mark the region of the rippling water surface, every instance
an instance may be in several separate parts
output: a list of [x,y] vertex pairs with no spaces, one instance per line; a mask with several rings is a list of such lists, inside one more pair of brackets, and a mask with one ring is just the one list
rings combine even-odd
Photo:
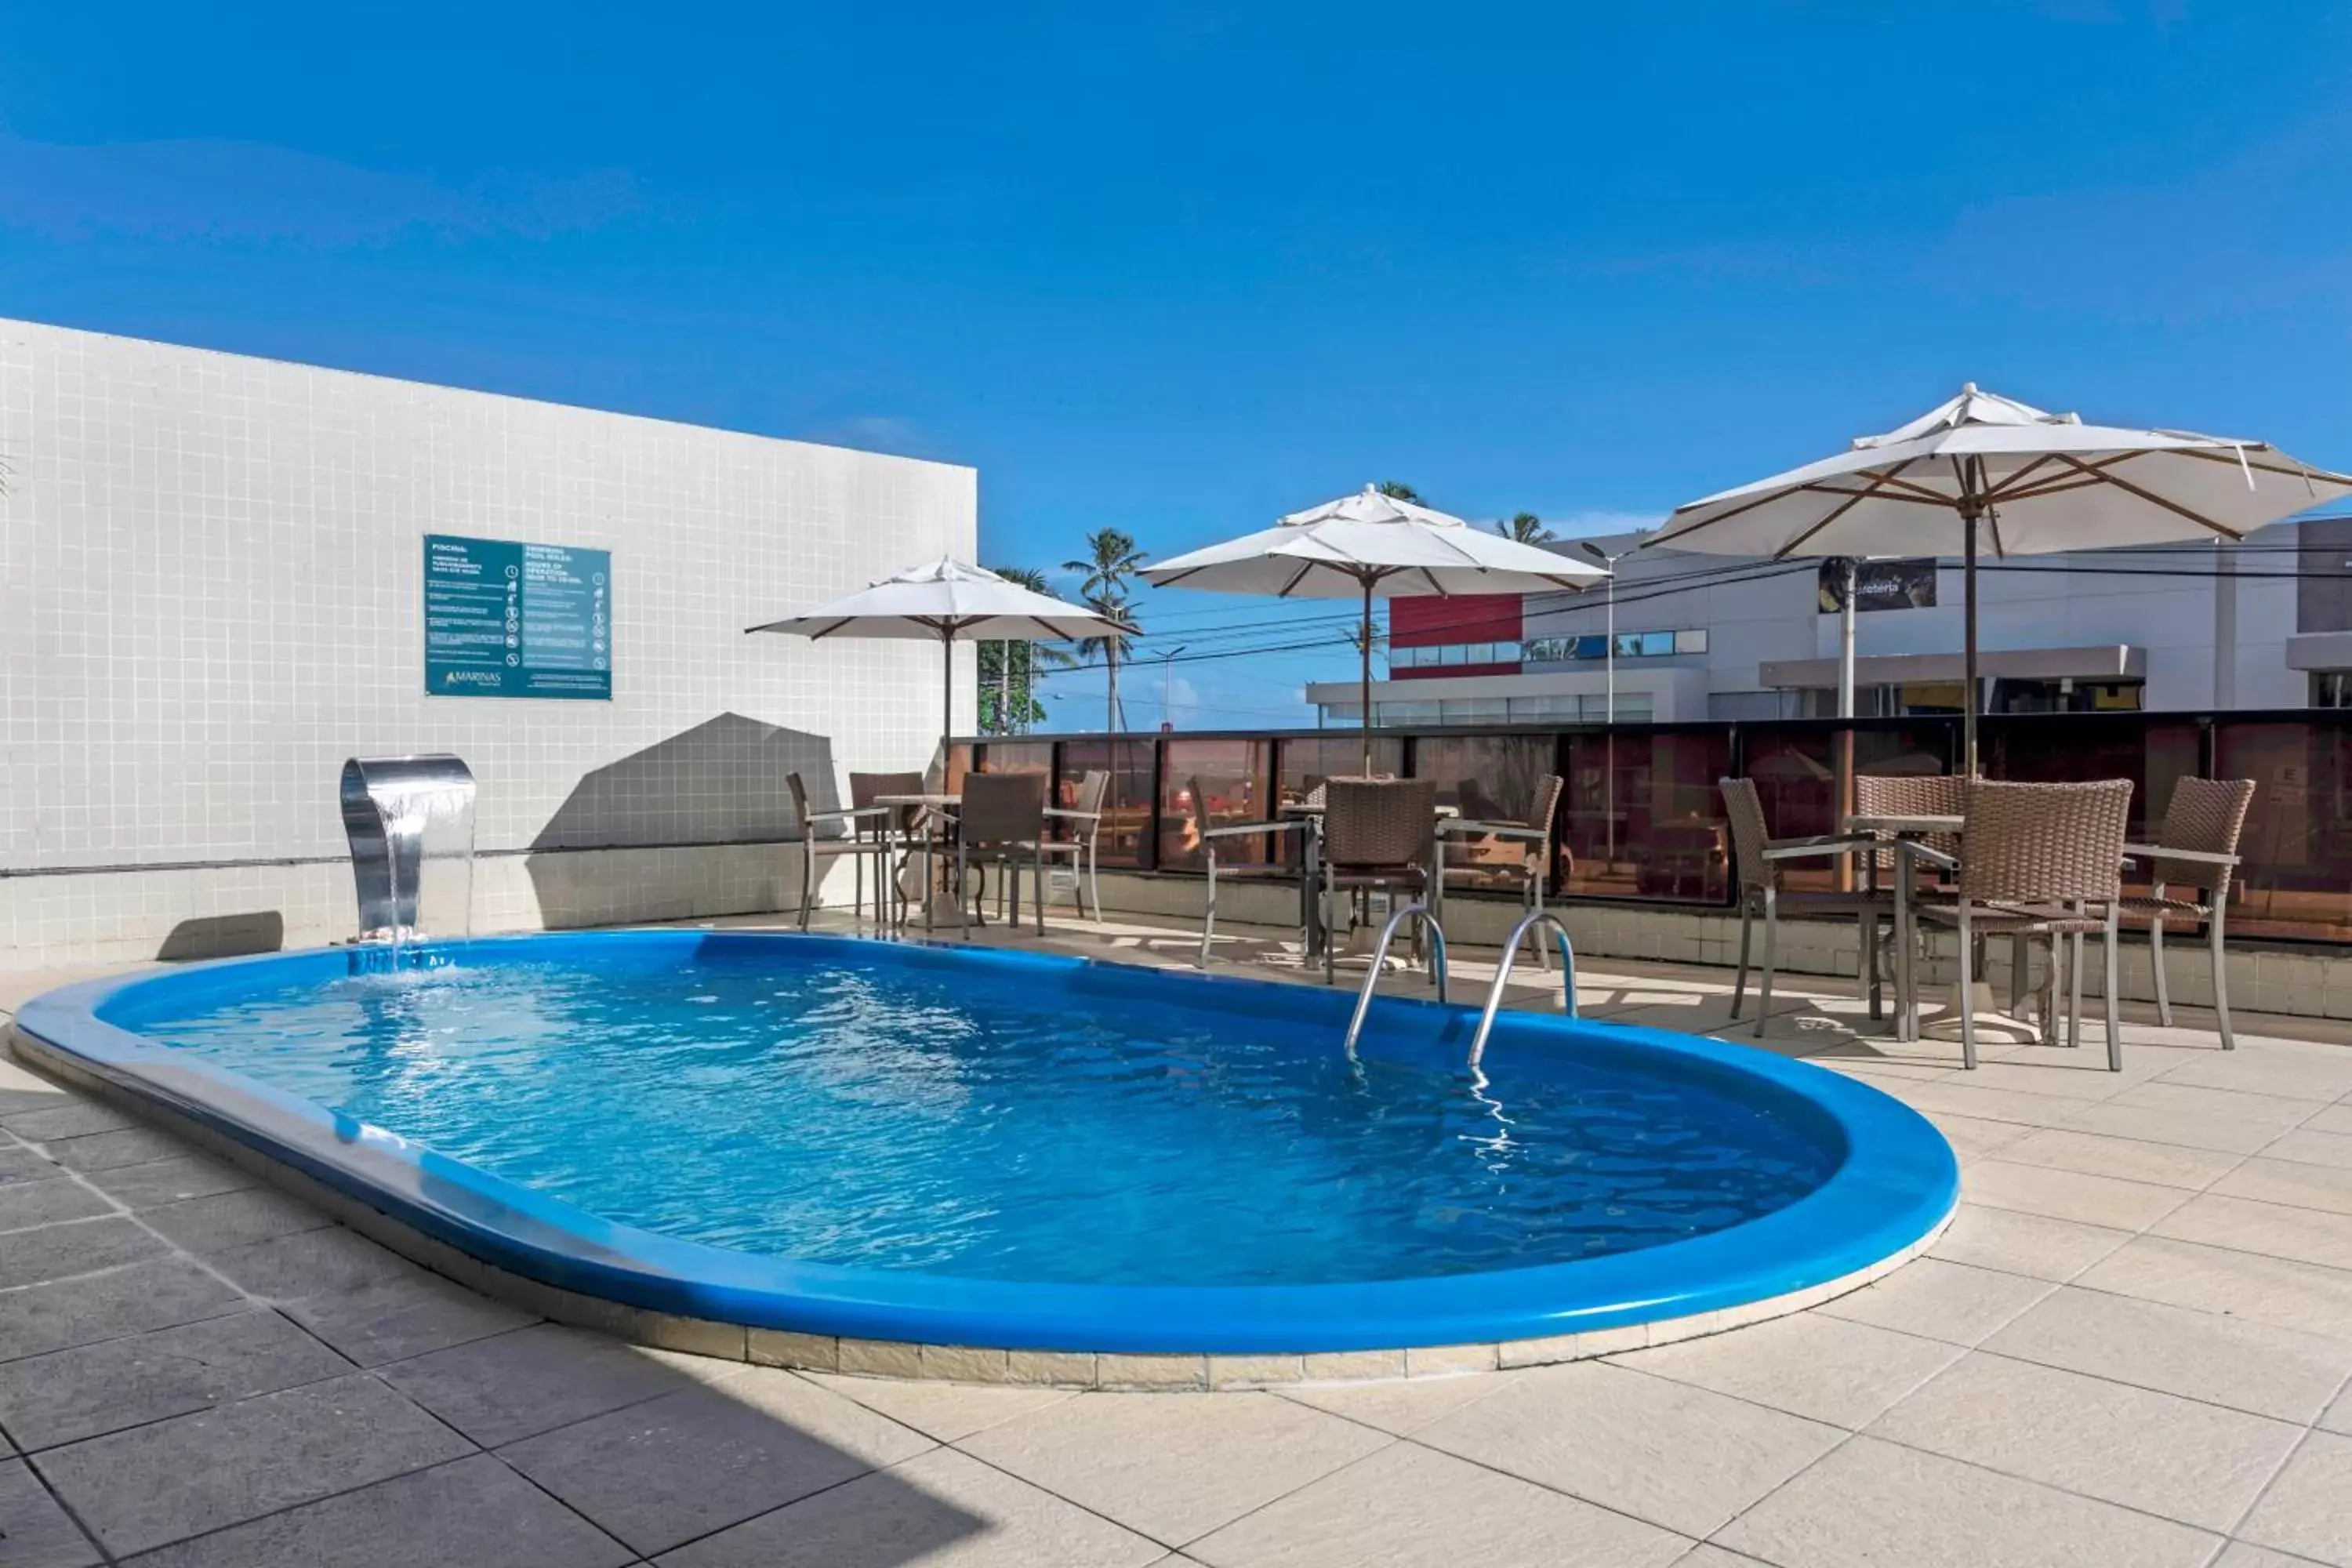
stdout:
[[1528,1266],[1637,1248],[1722,1228],[1786,1205],[1826,1180],[1836,1159],[1807,1132],[1712,1091],[1554,1057],[1541,1076],[1501,1063],[1483,1089],[1457,1072],[1340,1057],[1338,1026],[1276,1021],[1072,989],[1051,972],[920,966],[835,944],[771,943],[654,965],[573,958],[394,973],[257,994],[211,1011],[121,1019],[139,1031],[614,1220],[716,1245],[846,1265],[1000,1279],[1107,1283],[1265,1284],[1390,1279]]

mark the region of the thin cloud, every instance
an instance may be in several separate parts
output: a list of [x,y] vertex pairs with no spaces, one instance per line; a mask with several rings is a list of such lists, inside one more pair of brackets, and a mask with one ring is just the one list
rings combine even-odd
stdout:
[[598,227],[643,210],[646,205],[631,175],[613,168],[553,178],[494,170],[458,186],[420,175],[373,169],[269,143],[214,140],[179,140],[104,144],[62,144],[0,134],[0,225],[68,241],[121,236],[222,243],[282,243],[328,249],[379,245],[418,233],[457,237],[510,236],[534,240]]

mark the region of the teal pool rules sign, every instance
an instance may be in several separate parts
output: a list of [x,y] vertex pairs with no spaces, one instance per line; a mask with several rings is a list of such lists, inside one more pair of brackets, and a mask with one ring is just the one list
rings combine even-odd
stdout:
[[425,541],[424,580],[426,691],[432,695],[608,700],[611,697],[612,628],[611,557],[607,551],[429,534]]

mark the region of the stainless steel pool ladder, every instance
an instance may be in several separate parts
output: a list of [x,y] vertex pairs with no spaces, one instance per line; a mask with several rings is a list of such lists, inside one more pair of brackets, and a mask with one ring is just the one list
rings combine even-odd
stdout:
[[1390,916],[1379,935],[1345,1039],[1345,1053],[1351,1061],[1355,1058],[1357,1042],[1384,965],[1392,939],[1400,926],[1409,918],[1421,917],[1431,940],[1433,971],[1437,999],[1442,1003],[1447,999],[1447,969],[1445,942],[1442,928],[1433,917],[1427,901],[1416,900],[1397,909]]
[[1496,974],[1469,1053],[1468,1065],[1475,1072],[1480,1065],[1486,1045],[1505,994],[1507,980],[1523,939],[1538,924],[1550,926],[1560,952],[1564,1012],[1571,1018],[1577,1016],[1572,948],[1566,928],[1557,915],[1541,909],[1528,912],[1513,929],[1498,961]]

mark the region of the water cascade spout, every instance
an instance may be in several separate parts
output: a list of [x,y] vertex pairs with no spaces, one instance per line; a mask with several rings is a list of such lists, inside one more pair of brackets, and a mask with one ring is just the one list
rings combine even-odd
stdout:
[[341,772],[341,809],[351,847],[356,887],[360,941],[402,943],[423,935],[460,936],[470,934],[475,782],[464,762],[454,755],[432,754],[384,759],[349,759]]

